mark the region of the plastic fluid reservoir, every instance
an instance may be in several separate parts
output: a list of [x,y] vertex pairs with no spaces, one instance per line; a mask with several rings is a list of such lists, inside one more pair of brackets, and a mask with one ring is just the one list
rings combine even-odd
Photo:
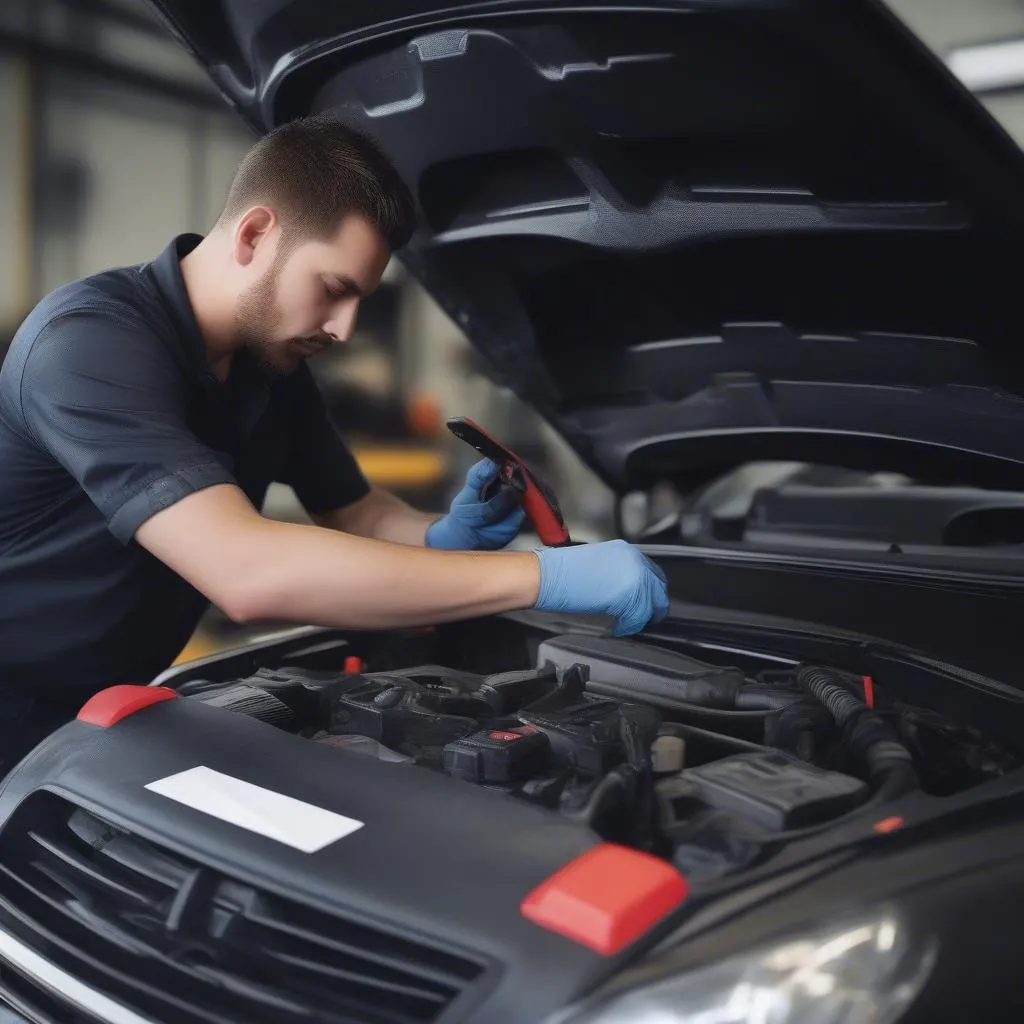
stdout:
[[685,742],[682,737],[671,735],[659,735],[652,744],[651,750],[653,771],[657,774],[673,774],[682,770],[685,762]]

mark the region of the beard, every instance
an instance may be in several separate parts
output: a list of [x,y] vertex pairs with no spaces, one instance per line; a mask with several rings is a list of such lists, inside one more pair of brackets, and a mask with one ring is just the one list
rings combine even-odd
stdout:
[[280,261],[273,264],[262,278],[253,285],[240,297],[233,316],[233,325],[236,339],[252,356],[262,371],[273,378],[292,374],[305,359],[330,347],[334,339],[323,333],[310,337],[279,338],[277,331],[285,318],[278,304],[278,282],[280,274]]
[[282,318],[277,302],[278,266],[271,266],[267,273],[240,296],[233,318],[236,338],[253,357],[262,370],[274,376],[286,375],[294,370],[297,363],[288,357],[287,344],[276,339],[276,329]]

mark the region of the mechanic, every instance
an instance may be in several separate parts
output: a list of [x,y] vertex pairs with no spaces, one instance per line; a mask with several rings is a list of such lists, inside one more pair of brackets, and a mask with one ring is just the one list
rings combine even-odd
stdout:
[[[425,515],[367,482],[333,426],[305,359],[351,337],[361,299],[375,290],[392,253],[410,239],[414,224],[413,197],[373,142],[323,114],[288,123],[259,140],[241,162],[219,219],[206,236],[181,234],[151,263],[111,270],[62,286],[39,302],[18,330],[0,372],[0,750],[5,729],[12,742],[74,714],[85,695],[110,684],[147,681],[175,660],[211,601],[238,623],[268,620],[369,629],[438,623],[522,608],[612,615],[618,634],[634,633],[667,611],[666,578],[643,554],[621,541],[533,551],[499,551],[517,535],[523,515],[515,492],[505,489],[485,503],[479,494],[496,469],[490,462],[475,465],[445,516]],[[274,522],[257,512],[272,481],[290,484],[316,526]]]

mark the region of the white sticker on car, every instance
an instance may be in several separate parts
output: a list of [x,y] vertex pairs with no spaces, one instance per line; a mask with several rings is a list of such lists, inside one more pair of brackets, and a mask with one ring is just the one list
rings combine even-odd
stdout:
[[221,820],[277,841],[306,853],[313,853],[361,829],[363,822],[293,798],[202,766],[198,766],[147,784],[146,789]]

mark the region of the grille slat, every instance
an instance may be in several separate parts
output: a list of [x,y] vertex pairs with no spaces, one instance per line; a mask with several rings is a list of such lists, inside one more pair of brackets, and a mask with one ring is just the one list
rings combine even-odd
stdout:
[[[197,1024],[227,1024],[239,1019],[231,1014],[218,1013],[201,1003],[192,1003],[178,996],[174,991],[150,985],[140,978],[121,975],[111,967],[109,960],[102,961],[86,952],[80,942],[68,937],[62,928],[54,929],[42,924],[37,916],[27,914],[5,897],[0,895],[0,914],[5,925],[22,941],[33,946],[40,954],[112,998],[122,1000],[140,1014],[145,1014],[155,1021],[181,1022],[193,1021]],[[60,994],[49,991],[41,993],[49,1003]],[[162,1012],[161,1016],[151,1013],[150,1006]]]
[[268,951],[268,955],[281,964],[337,982],[372,986],[393,994],[407,996],[426,1001],[432,1001],[441,1006],[444,1002],[444,995],[436,991],[404,984],[379,981],[370,982],[355,972],[304,959],[290,954]]
[[[95,868],[88,860],[77,855],[71,850],[34,833],[29,833],[29,838],[44,851],[61,862],[70,870],[69,879],[77,875],[77,885],[84,887],[94,885],[110,890],[111,895],[125,897],[141,905],[152,906],[153,896],[111,874]],[[59,876],[59,870],[51,869]]]
[[178,860],[164,854],[155,846],[136,839],[122,829],[118,829],[83,811],[75,810],[68,819],[68,829],[78,839],[93,851],[116,863],[139,878],[146,878],[157,885],[175,891],[192,872]]
[[[161,922],[153,918],[134,915],[134,923],[144,925],[151,938],[148,945],[132,933],[111,923],[113,911],[108,907],[89,906],[82,898],[82,886],[73,879],[63,878],[52,866],[33,863],[42,875],[76,898],[71,901],[29,885],[22,878],[19,883],[54,913],[66,916],[101,934],[124,949],[157,959],[170,970],[180,973],[186,969],[173,958],[166,935],[157,928]],[[233,936],[231,944],[242,957],[258,950],[277,963],[298,968],[315,975],[317,981],[328,980],[362,988],[375,988],[392,995],[411,997],[442,1009],[447,1000],[444,989],[431,990],[390,980],[379,973],[374,977],[333,967],[327,963],[292,955],[261,944],[261,936],[253,934],[248,941],[239,935]],[[299,1006],[293,1000],[281,1001],[257,981],[239,974],[231,975],[207,965],[199,965],[193,968],[197,974],[228,990],[243,993],[272,1009],[286,1009],[298,1013]],[[332,948],[345,949],[351,956],[354,947],[332,942]],[[298,932],[308,938],[311,933],[294,929],[277,929],[286,934]],[[74,858],[61,858],[61,864],[75,864]],[[272,919],[261,917],[264,928]],[[296,988],[306,988],[297,977]],[[392,971],[392,979],[402,976]],[[383,963],[382,958],[374,958],[376,963]]]
[[151,956],[151,948],[132,933],[127,931],[116,924],[93,913],[87,905],[76,899],[62,899],[40,890],[25,886],[33,896],[46,906],[50,912],[66,916],[72,919],[70,924],[80,924],[93,930],[109,941],[135,955],[142,956]]
[[364,965],[373,964],[390,971],[397,970],[426,982],[453,987],[459,986],[472,979],[478,972],[476,965],[467,965],[473,969],[457,971],[444,968],[440,954],[433,963],[433,951],[424,949],[422,960],[416,961],[401,954],[390,956],[351,942],[344,942],[294,922],[261,914],[257,908],[249,908],[238,924],[254,925],[272,934],[266,941],[279,944],[282,938],[289,938],[306,942],[317,947],[321,959],[326,962],[339,957],[354,958]]
[[482,964],[444,951],[428,948],[365,923],[349,920],[260,891],[238,880],[228,879],[49,794],[36,794],[18,810],[0,836],[0,912],[11,932],[61,968],[160,1024],[220,1024],[229,1020],[268,1024],[355,1024],[430,1024],[482,974]]

